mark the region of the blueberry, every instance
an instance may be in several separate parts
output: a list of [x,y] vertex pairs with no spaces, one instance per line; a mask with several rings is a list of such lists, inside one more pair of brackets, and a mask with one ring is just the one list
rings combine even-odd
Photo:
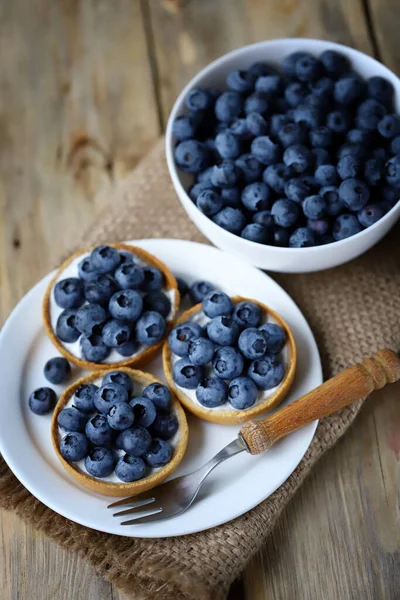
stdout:
[[150,292],[144,297],[144,311],[154,311],[159,313],[166,319],[171,310],[171,302],[168,296],[164,292],[160,291]]
[[283,72],[290,78],[296,78],[296,65],[298,60],[311,56],[311,55],[305,52],[298,51],[285,56],[281,65]]
[[107,447],[111,446],[113,431],[109,424],[106,416],[102,414],[96,414],[87,421],[85,428],[85,432],[86,436],[91,443],[97,446],[103,446]]
[[171,395],[169,390],[166,386],[156,382],[150,384],[143,390],[142,395],[152,401],[152,402],[157,409],[165,409],[169,406],[171,399]]
[[253,137],[247,126],[247,120],[244,118],[237,118],[231,123],[229,127],[229,131],[239,140],[248,140]]
[[117,286],[113,278],[107,274],[101,274],[85,284],[84,289],[85,298],[90,303],[103,305],[107,305],[112,295],[117,290]]
[[52,412],[55,406],[57,401],[57,397],[55,393],[51,388],[45,387],[41,387],[32,392],[29,398],[29,407],[31,411],[37,415],[44,415]]
[[323,77],[315,81],[310,83],[309,88],[311,92],[311,96],[314,98],[320,98],[326,102],[330,101],[333,95],[334,86],[334,82],[331,78],[327,77]]
[[386,181],[391,185],[396,187],[400,187],[400,155],[396,155],[387,161],[385,168]]
[[281,194],[284,192],[285,182],[292,176],[291,171],[289,167],[282,163],[277,164],[268,166],[263,173],[263,181],[269,185],[276,193]]
[[123,250],[119,251],[120,261],[120,265],[125,264],[131,264],[135,262],[135,256],[132,252]]
[[339,241],[343,239],[347,238],[360,232],[362,228],[358,220],[354,215],[350,214],[341,214],[335,221],[333,228],[333,236],[335,241]]
[[204,182],[197,183],[190,187],[189,191],[188,192],[190,198],[195,202],[198,196],[202,191],[210,189],[215,189],[212,184],[208,181],[204,181]]
[[207,334],[211,341],[221,346],[229,346],[236,343],[239,336],[239,327],[236,321],[235,321],[229,316],[218,316],[209,321],[207,325]]
[[295,202],[300,203],[308,196],[310,195],[311,189],[309,185],[304,181],[298,178],[293,178],[286,182],[284,190],[285,194],[287,198]]
[[336,78],[344,74],[349,71],[350,67],[350,63],[346,56],[334,50],[326,50],[319,57],[325,70],[327,74],[334,78]]
[[202,380],[196,388],[196,397],[200,404],[201,404],[207,408],[216,408],[226,403],[228,394],[228,388],[226,383],[218,377],[209,376]]
[[322,126],[322,125],[310,130],[309,135],[310,142],[313,147],[324,148],[329,148],[332,144],[333,139],[332,132],[327,126]]
[[273,242],[275,246],[282,247],[287,247],[289,243],[290,233],[287,229],[279,226],[275,226],[273,229],[272,234]]
[[252,91],[254,87],[256,76],[249,71],[243,70],[237,70],[229,73],[226,79],[227,87],[235,92],[244,93],[248,93]]
[[155,267],[147,266],[143,268],[144,274],[144,281],[141,287],[143,291],[149,292],[154,291],[160,291],[164,284],[164,276],[161,270]]
[[70,407],[64,409],[60,411],[57,417],[57,422],[60,428],[67,431],[84,432],[88,416],[74,407]]
[[[315,167],[318,167],[322,165],[327,165],[332,163],[332,158],[328,151],[326,149],[322,148],[313,148],[311,151],[312,154]],[[318,183],[316,180],[315,178],[315,182]]]
[[[268,229],[275,223],[269,209],[254,213],[252,216],[253,223],[261,225]],[[248,239],[251,237],[256,237],[260,240],[260,236],[264,237],[264,232],[256,231],[252,230],[249,234],[248,232],[246,239]],[[244,230],[243,229],[242,234],[243,237]],[[245,229],[248,227],[246,225]],[[269,238],[269,232],[268,235]]]
[[274,114],[271,116],[270,125],[270,132],[271,136],[276,137],[277,137],[280,130],[292,121],[290,119],[287,115],[283,114]]
[[346,156],[351,156],[360,160],[364,159],[366,152],[366,148],[360,144],[356,144],[346,143],[340,146],[337,152],[337,157],[339,161]]
[[100,273],[108,273],[114,271],[119,264],[121,259],[118,252],[115,248],[108,246],[102,245],[95,248],[90,255],[90,259],[94,268]]
[[368,202],[370,194],[368,188],[364,182],[355,178],[351,178],[343,181],[339,188],[339,196],[347,208],[354,211],[360,211]]
[[310,168],[312,164],[312,156],[310,151],[305,145],[296,144],[288,147],[285,151],[283,155],[283,161],[286,166],[291,168],[293,172],[300,174]]
[[189,287],[187,283],[184,279],[180,277],[176,277],[177,285],[178,285],[178,289],[180,296],[181,299],[185,297],[189,290]]
[[267,94],[257,91],[252,94],[246,98],[244,105],[244,111],[246,115],[250,114],[255,112],[261,114],[265,114],[269,111],[270,107],[270,102]]
[[146,470],[146,466],[142,458],[128,455],[130,454],[126,454],[119,458],[117,463],[115,467],[115,473],[120,480],[127,483],[139,480],[143,478],[145,474]]
[[187,107],[190,111],[202,111],[206,110],[211,107],[213,101],[212,96],[209,92],[209,90],[198,88],[192,88],[187,94],[185,98],[185,103]]
[[302,248],[315,246],[315,236],[312,230],[307,227],[300,227],[295,230],[290,236],[289,240],[289,244],[288,244],[290,248]]
[[175,119],[173,123],[172,130],[173,134],[178,141],[181,141],[194,138],[196,134],[197,129],[199,125],[199,120],[193,115],[189,114],[185,114],[180,116]]
[[248,129],[252,135],[257,137],[266,135],[268,129],[267,124],[263,116],[259,113],[253,112],[255,113],[249,113],[246,118],[246,124]]
[[282,94],[284,90],[284,82],[281,76],[277,74],[269,74],[267,75],[259,76],[255,83],[255,90],[264,93],[269,97],[278,96]]
[[241,190],[237,187],[232,188],[226,188],[220,190],[220,194],[222,201],[223,206],[230,206],[234,208],[237,208],[241,206]]
[[88,361],[98,363],[103,361],[109,356],[110,352],[110,348],[104,344],[102,337],[99,335],[94,334],[88,336],[82,335],[80,341],[81,350],[83,358]]
[[125,430],[124,430],[118,439],[121,447],[128,455],[138,457],[143,456],[148,450],[152,442],[151,434],[144,428],[140,426],[134,426]]
[[116,348],[120,346],[129,341],[131,334],[131,328],[129,324],[125,321],[124,321],[114,319],[107,322],[104,326],[102,330],[102,335],[103,341],[105,345],[111,348]]
[[135,424],[148,428],[154,421],[156,417],[156,410],[155,406],[152,401],[148,398],[144,397],[136,397],[131,400],[129,404],[133,412]]
[[241,149],[240,141],[238,139],[234,134],[228,131],[226,131],[218,134],[215,139],[215,145],[218,152],[222,159],[232,159],[236,158],[240,155]]
[[178,421],[176,417],[173,413],[166,411],[159,410],[153,423],[150,429],[153,436],[160,438],[163,440],[168,440],[172,438],[177,431],[179,426]]
[[400,135],[398,135],[392,139],[390,147],[391,152],[396,155],[399,154],[400,154]]
[[54,287],[54,300],[58,306],[65,309],[80,307],[84,301],[83,284],[81,280],[77,278],[67,278],[60,281],[58,281]]
[[203,171],[197,174],[197,182],[200,183],[205,183],[203,182],[211,183],[211,177],[213,168],[214,167],[210,166]]
[[248,70],[250,73],[257,77],[258,77],[266,75],[273,75],[277,73],[277,70],[273,67],[266,63],[261,61],[258,62],[254,63],[253,63]]
[[268,390],[277,387],[283,380],[285,372],[285,368],[282,362],[275,356],[266,356],[260,360],[256,360],[250,364],[248,371],[248,375],[258,388],[264,390]]
[[340,109],[331,112],[327,115],[326,122],[327,127],[334,133],[339,134],[345,134],[349,128],[351,121],[351,117],[347,110]]
[[95,447],[90,450],[88,455],[85,460],[85,467],[87,472],[93,477],[102,478],[108,477],[114,471],[115,463],[115,458],[113,452],[109,449],[102,447]]
[[356,127],[363,130],[371,131],[375,131],[379,122],[380,122],[387,113],[387,109],[384,105],[373,99],[367,99],[359,105],[357,110],[356,123]]
[[240,170],[233,161],[226,160],[217,165],[214,166],[211,178],[211,181],[214,186],[218,188],[227,188],[234,187],[238,182],[240,178]]
[[259,327],[259,331],[261,331],[265,338],[267,343],[267,352],[270,354],[279,354],[282,350],[286,343],[286,334],[283,328],[278,325],[274,323],[265,323]]
[[240,170],[243,178],[246,183],[250,183],[258,180],[261,176],[263,169],[262,165],[253,154],[244,154],[238,158],[235,162],[235,164]]
[[384,216],[384,211],[382,207],[378,204],[369,204],[360,210],[357,216],[360,223],[365,228],[369,227],[375,223]]
[[199,366],[193,365],[187,357],[178,360],[174,363],[173,368],[173,378],[176,384],[181,387],[188,389],[195,389],[203,376],[203,367]]
[[335,83],[334,92],[334,98],[337,103],[347,106],[353,105],[361,100],[366,95],[366,86],[364,81],[358,77],[352,76],[344,76]]
[[366,161],[364,165],[364,179],[367,184],[372,187],[376,185],[380,182],[383,177],[384,173],[384,161],[379,159],[372,158]]
[[393,187],[390,185],[383,185],[380,190],[384,201],[388,203],[391,207],[395,205],[398,201],[400,198],[400,189]]
[[168,337],[168,343],[173,353],[179,356],[187,356],[189,349],[189,343],[193,340],[203,336],[203,332],[201,326],[196,323],[188,321],[177,325],[173,328]]
[[[295,108],[294,113],[294,119],[296,123],[301,124],[308,127],[313,129],[321,125],[324,119],[323,110],[319,107],[313,105],[309,103],[302,103]],[[301,141],[296,143],[302,143]]]
[[181,141],[175,148],[175,160],[177,165],[182,171],[190,173],[198,173],[204,170],[209,165],[209,151],[205,144],[195,139]]
[[263,357],[267,350],[267,345],[266,340],[262,332],[255,328],[250,327],[246,329],[241,333],[239,337],[238,344],[239,349],[245,358],[252,360]]
[[341,179],[344,180],[349,178],[353,178],[357,177],[360,173],[361,169],[361,163],[359,159],[350,154],[346,155],[340,159],[337,165],[337,171]]
[[133,383],[131,377],[126,373],[122,371],[109,371],[104,377],[102,381],[102,385],[111,384],[116,384],[121,387],[122,387],[126,390],[128,397],[132,393],[133,387]]
[[276,144],[272,141],[270,137],[266,136],[259,136],[254,139],[251,144],[251,152],[257,159],[261,163],[265,165],[271,165],[276,163],[280,160],[281,154],[281,150],[278,144]]
[[258,391],[257,393],[257,388],[253,381],[248,377],[239,377],[231,380],[229,384],[228,399],[230,403],[235,409],[242,410],[249,408],[256,402]]
[[128,402],[128,393],[125,387],[116,383],[112,382],[108,382],[102,384],[100,388],[95,392],[94,397],[94,404],[96,409],[101,413],[106,414],[111,407],[117,403]]
[[316,182],[322,187],[327,186],[333,186],[339,183],[339,178],[336,167],[330,164],[324,164],[319,166],[318,166],[314,174]]
[[274,218],[276,224],[282,227],[291,227],[295,225],[298,220],[300,213],[299,207],[297,203],[285,198],[276,201],[273,205],[271,210],[271,214]]
[[[313,237],[312,233],[316,234],[319,236],[323,236],[327,234],[330,228],[330,221],[326,218],[324,219],[313,219],[315,220],[309,219],[307,221],[307,228],[312,231],[307,231],[307,235],[304,231],[304,233],[308,238],[309,245],[313,245]],[[298,231],[300,230],[295,230]]]
[[205,215],[210,216],[214,215],[220,211],[223,205],[223,201],[220,195],[216,192],[210,189],[208,189],[203,191],[197,196],[196,203],[197,206]]
[[371,132],[364,129],[359,129],[356,128],[349,130],[346,136],[346,140],[351,144],[361,145],[365,147],[370,145],[372,142],[372,137]]
[[368,79],[367,84],[368,96],[373,99],[385,105],[386,107],[391,108],[391,106],[393,101],[394,91],[392,83],[386,79],[378,76],[375,76]]
[[65,358],[61,357],[55,357],[47,361],[44,368],[44,375],[49,382],[53,384],[60,384],[65,382],[69,377],[71,373],[71,368],[69,362]]
[[284,96],[290,107],[295,108],[300,104],[301,104],[309,92],[307,86],[302,83],[295,82],[288,85],[285,90]]
[[[127,289],[116,292],[111,298],[109,302],[109,310],[111,315],[114,319],[136,321],[141,314],[143,309],[143,302],[142,298],[137,291],[131,289]],[[77,319],[79,315],[79,310],[78,312]]]
[[131,339],[115,349],[118,354],[124,357],[130,357],[134,354],[139,351],[139,345],[137,341]]
[[87,256],[78,263],[78,274],[80,279],[84,281],[89,281],[93,278],[95,278],[98,274],[92,263],[90,256]]
[[60,443],[60,452],[63,457],[68,461],[75,462],[82,460],[88,455],[89,449],[89,444],[87,438],[82,433],[74,432],[70,432],[65,435],[62,439]]
[[331,233],[327,233],[327,234],[319,236],[316,239],[317,245],[324,245],[332,243],[335,241],[332,234]]
[[241,237],[255,243],[263,244],[267,244],[270,239],[270,234],[267,228],[263,225],[256,223],[250,223],[245,226],[241,233]]
[[119,266],[115,272],[115,280],[121,289],[139,289],[142,285],[144,281],[144,272],[143,268],[139,265],[133,263],[124,264]]
[[133,410],[131,406],[124,402],[119,402],[119,403],[112,405],[109,409],[107,413],[107,421],[110,427],[115,430],[120,431],[124,430],[130,427],[133,423],[134,419],[134,415]]
[[376,159],[380,161],[386,162],[389,159],[390,155],[389,151],[387,147],[376,147],[372,149],[371,148],[370,158]]
[[213,370],[216,376],[222,379],[229,379],[240,376],[243,370],[244,363],[243,358],[239,351],[235,348],[231,346],[223,346],[216,351],[212,363]]
[[145,459],[148,465],[153,468],[165,466],[171,459],[172,455],[172,449],[170,445],[165,440],[154,438],[149,449],[145,454]]
[[302,144],[306,142],[307,138],[307,129],[303,123],[287,123],[278,131],[277,136],[283,147],[287,148],[288,147],[294,144]]
[[75,316],[75,326],[80,332],[86,336],[89,336],[96,333],[103,325],[107,317],[106,312],[103,307],[98,304],[86,304],[78,310]]
[[226,315],[230,315],[233,307],[232,302],[229,296],[223,292],[213,290],[205,295],[203,299],[203,311],[208,317],[213,318],[217,316]]
[[225,122],[229,122],[233,120],[239,116],[243,109],[243,100],[242,96],[238,93],[234,91],[229,91],[221,94],[216,101],[215,106],[215,114],[218,120]]
[[242,190],[241,200],[244,206],[250,211],[255,212],[262,210],[268,209],[270,205],[271,191],[269,187],[266,183],[262,182],[256,182],[248,185]]
[[261,318],[261,311],[260,307],[256,304],[252,302],[247,301],[243,301],[238,303],[234,305],[233,319],[239,326],[242,329],[249,327],[256,327],[259,325]]
[[202,337],[194,340],[189,343],[188,358],[191,363],[196,366],[202,366],[207,364],[211,361],[214,354],[215,347],[213,343],[209,339]]
[[307,55],[299,58],[295,63],[295,73],[298,80],[304,82],[311,82],[317,80],[321,74],[322,70],[322,65],[318,59],[311,55]]
[[159,342],[164,336],[166,332],[166,323],[164,317],[156,311],[145,311],[139,318],[135,326],[135,336],[137,341],[142,344],[149,346]]
[[227,206],[221,209],[213,218],[214,222],[225,230],[235,234],[239,234],[242,230],[246,224],[246,219],[242,211],[238,209]]
[[94,404],[94,395],[98,389],[98,386],[94,384],[81,384],[76,390],[74,394],[74,404],[81,412],[88,413],[94,412],[95,409]]
[[189,290],[189,294],[193,303],[196,304],[202,302],[205,296],[211,291],[216,289],[215,285],[207,281],[200,280],[193,283]]
[[392,138],[400,134],[400,118],[395,114],[389,114],[384,117],[378,124],[377,129],[381,136],[388,139]]

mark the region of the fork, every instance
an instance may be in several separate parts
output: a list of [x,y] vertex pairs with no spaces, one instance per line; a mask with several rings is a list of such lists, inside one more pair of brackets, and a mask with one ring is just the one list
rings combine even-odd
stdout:
[[[247,422],[241,429],[237,437],[200,468],[191,473],[163,483],[148,492],[120,500],[109,505],[109,509],[124,506],[130,507],[113,514],[114,518],[134,514],[134,518],[121,522],[122,526],[147,523],[176,516],[188,509],[195,499],[204,481],[214,468],[231,457],[245,451],[255,455],[265,452],[279,439],[315,420],[326,416],[350,404],[367,396],[374,390],[383,388],[387,384],[400,380],[400,361],[397,355],[389,349],[377,351],[373,357],[364,359],[362,363],[348,368],[287,406],[261,420]],[[144,506],[147,513],[141,517]]]

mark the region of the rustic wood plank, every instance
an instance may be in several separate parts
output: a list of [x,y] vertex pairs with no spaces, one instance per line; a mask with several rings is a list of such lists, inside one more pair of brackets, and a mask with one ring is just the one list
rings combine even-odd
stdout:
[[400,24],[399,6],[397,0],[366,0],[366,4],[368,9],[369,14],[371,31],[376,43],[378,56],[382,62],[396,73],[400,74],[400,48],[398,42],[398,35]]
[[173,0],[147,0],[153,34],[158,71],[159,92],[164,122],[166,122],[170,110],[179,92],[195,73],[211,61],[228,51],[246,44],[271,38],[286,37],[311,37],[335,40],[370,53],[371,48],[360,1],[352,2],[327,2],[323,0],[309,0],[301,2],[294,0],[261,1],[257,0],[196,0],[185,1]]
[[[108,191],[128,172],[159,136],[159,127],[146,39],[143,27],[140,3],[129,0],[71,2],[46,0],[14,1],[1,0],[0,5],[0,202],[0,317],[3,321],[15,304],[30,287],[51,268],[108,200]],[[92,600],[117,600],[121,597],[82,560],[62,550],[9,513],[1,513],[0,518],[1,561],[0,598],[5,600],[86,598]]]

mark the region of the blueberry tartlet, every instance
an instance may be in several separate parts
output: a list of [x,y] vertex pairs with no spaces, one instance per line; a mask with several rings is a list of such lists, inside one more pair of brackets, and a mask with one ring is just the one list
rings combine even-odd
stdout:
[[65,391],[56,406],[52,419],[51,432],[54,449],[64,468],[76,482],[97,493],[110,496],[119,496],[139,494],[158,485],[176,469],[185,454],[188,437],[188,428],[185,414],[179,403],[164,384],[148,373],[126,368],[115,370],[106,370],[95,372],[78,380]]
[[296,349],[293,336],[287,324],[279,315],[260,302],[240,297],[230,297],[224,292],[213,290],[204,297],[203,301],[184,313],[170,333],[163,347],[163,357],[164,371],[169,385],[184,406],[199,418],[221,424],[235,424],[264,413],[277,406],[287,394],[294,378],[296,363]]
[[179,304],[179,293],[175,279],[167,267],[154,256],[140,248],[126,244],[102,245],[87,251],[79,251],[62,264],[46,290],[43,306],[43,315],[46,332],[59,351],[70,361],[82,368],[90,370],[124,366],[137,366],[144,364],[156,354],[174,322]]

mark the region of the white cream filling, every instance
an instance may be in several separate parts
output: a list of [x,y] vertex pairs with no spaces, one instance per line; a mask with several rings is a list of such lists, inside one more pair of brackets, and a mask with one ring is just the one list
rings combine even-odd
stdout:
[[[266,390],[258,390],[258,395],[255,403],[247,409],[235,409],[228,401],[220,406],[213,408],[206,407],[197,400],[196,393],[196,389],[189,389],[181,387],[174,381],[174,385],[178,388],[195,404],[202,407],[204,410],[217,411],[225,411],[240,410],[240,412],[244,412],[253,408],[273,395],[281,386],[285,378],[289,363],[289,345],[286,343],[280,354],[276,355],[283,363],[285,367],[285,375],[281,383],[276,387]],[[203,327],[208,323],[211,319],[205,315],[203,311],[201,311],[194,315],[190,320],[197,323]],[[264,313],[263,314],[260,324],[269,323],[278,324],[276,320]],[[210,363],[205,366],[205,376],[215,375],[215,374]],[[172,365],[173,364],[182,358],[171,352]],[[243,372],[242,376],[246,374]]]
[[[109,476],[102,478],[97,478],[91,475],[86,471],[85,464],[85,458],[83,460],[71,463],[79,472],[100,481],[122,484],[127,483],[120,480],[114,472]],[[143,386],[134,381],[133,397],[140,397],[145,386]],[[179,439],[179,428],[175,435],[168,442],[174,450],[177,447]],[[60,446],[61,439],[68,433],[59,428],[58,427],[58,442]],[[64,408],[71,408],[74,404],[74,397],[73,395],[65,405]],[[113,449],[114,451],[119,458],[126,453],[122,450]],[[163,467],[149,469],[148,476],[162,469]],[[92,382],[92,383],[100,387],[102,383],[102,379],[100,378]],[[95,414],[101,414],[96,412],[91,415],[90,419]],[[138,481],[142,481],[147,478],[145,477]]]
[[[62,272],[57,279],[55,283],[67,278],[74,277],[79,277],[78,270],[78,265],[82,260],[90,255],[90,253],[84,253],[72,261]],[[129,357],[123,357],[115,349],[111,349],[110,354],[100,364],[117,364],[122,363],[128,359],[137,355],[149,346],[142,345]],[[53,331],[56,332],[56,325],[59,316],[64,310],[57,305],[54,298],[54,285],[50,295],[50,320]],[[58,340],[65,348],[69,352],[75,357],[82,358],[80,343],[80,337],[76,342],[68,343]],[[171,310],[165,321],[172,321],[175,299],[175,289],[161,289],[171,301]],[[143,261],[142,261],[135,255],[135,262],[142,266],[149,266]]]

